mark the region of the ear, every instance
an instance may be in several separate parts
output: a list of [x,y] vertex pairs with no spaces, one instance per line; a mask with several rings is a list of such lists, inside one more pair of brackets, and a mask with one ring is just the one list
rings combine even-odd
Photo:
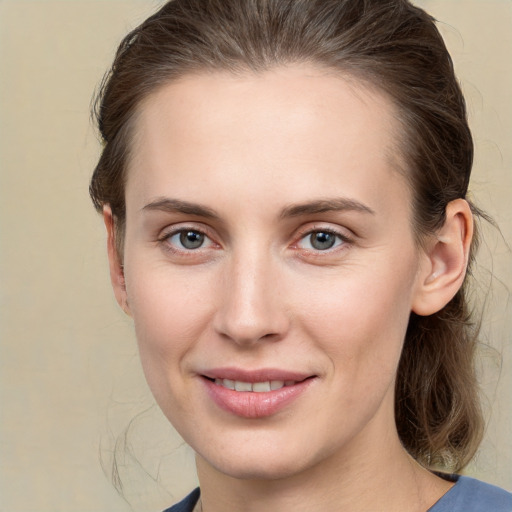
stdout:
[[116,233],[113,215],[110,206],[106,205],[103,208],[103,217],[107,232],[107,246],[111,281],[115,297],[118,303],[125,313],[131,316],[131,313],[128,305],[126,288],[125,283],[124,270],[122,261],[117,249],[116,240]]
[[465,276],[469,258],[469,253],[473,232],[473,218],[469,204],[463,199],[456,199],[448,204],[446,210],[446,219],[443,225],[435,235],[425,251],[421,267],[418,276],[417,288],[413,298],[412,311],[419,315],[425,316],[433,314],[442,309],[455,295],[462,285]]

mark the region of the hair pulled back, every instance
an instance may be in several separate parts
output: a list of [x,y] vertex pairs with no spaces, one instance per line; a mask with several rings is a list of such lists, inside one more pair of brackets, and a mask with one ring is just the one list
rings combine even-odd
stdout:
[[[172,0],[126,36],[119,46],[112,68],[103,81],[96,105],[96,116],[104,147],[90,184],[90,195],[99,212],[108,203],[114,215],[121,251],[125,217],[124,187],[132,133],[138,107],[145,98],[163,85],[186,74],[219,70],[240,73],[248,71],[260,72],[278,66],[302,62],[337,70],[385,93],[395,105],[403,136],[396,143],[413,196],[414,226],[418,242],[444,224],[446,205],[454,199],[466,197],[473,157],[473,144],[466,117],[465,103],[453,69],[453,64],[432,17],[405,0]],[[465,295],[466,282],[451,302],[438,313],[427,317],[411,315],[397,377],[395,403],[396,422],[401,441],[410,454],[426,467],[449,471],[460,470],[474,454],[482,436],[482,421],[473,361],[476,345],[476,329],[472,325]]]

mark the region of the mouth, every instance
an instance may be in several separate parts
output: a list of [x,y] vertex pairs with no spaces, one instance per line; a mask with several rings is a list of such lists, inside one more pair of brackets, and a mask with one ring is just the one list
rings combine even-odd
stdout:
[[307,393],[312,384],[317,380],[317,375],[308,375],[276,370],[265,370],[250,372],[231,369],[224,369],[201,374],[208,397],[222,410],[238,417],[250,419],[262,418],[272,416],[289,407],[303,395]]

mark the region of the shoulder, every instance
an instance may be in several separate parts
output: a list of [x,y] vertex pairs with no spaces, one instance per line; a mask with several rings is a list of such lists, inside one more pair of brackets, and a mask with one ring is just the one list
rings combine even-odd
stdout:
[[192,512],[199,498],[200,492],[199,488],[197,488],[193,491],[181,501],[167,509],[163,512]]
[[[487,512],[491,510],[494,512],[512,512],[512,494],[500,488],[469,477],[458,476],[455,485],[427,512]],[[164,512],[192,512],[199,498],[200,492],[198,487],[180,502],[165,510]]]
[[455,485],[427,512],[485,512],[489,511],[498,512],[512,512],[512,494],[500,488],[469,477],[458,476]]

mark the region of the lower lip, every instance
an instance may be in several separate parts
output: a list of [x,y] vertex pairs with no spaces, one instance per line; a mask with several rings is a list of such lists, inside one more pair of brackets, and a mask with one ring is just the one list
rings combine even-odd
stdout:
[[276,414],[305,392],[315,379],[309,378],[290,386],[285,386],[277,390],[273,390],[268,392],[241,392],[232,390],[224,387],[206,378],[203,378],[208,394],[217,406],[226,411],[243,418],[263,418]]

